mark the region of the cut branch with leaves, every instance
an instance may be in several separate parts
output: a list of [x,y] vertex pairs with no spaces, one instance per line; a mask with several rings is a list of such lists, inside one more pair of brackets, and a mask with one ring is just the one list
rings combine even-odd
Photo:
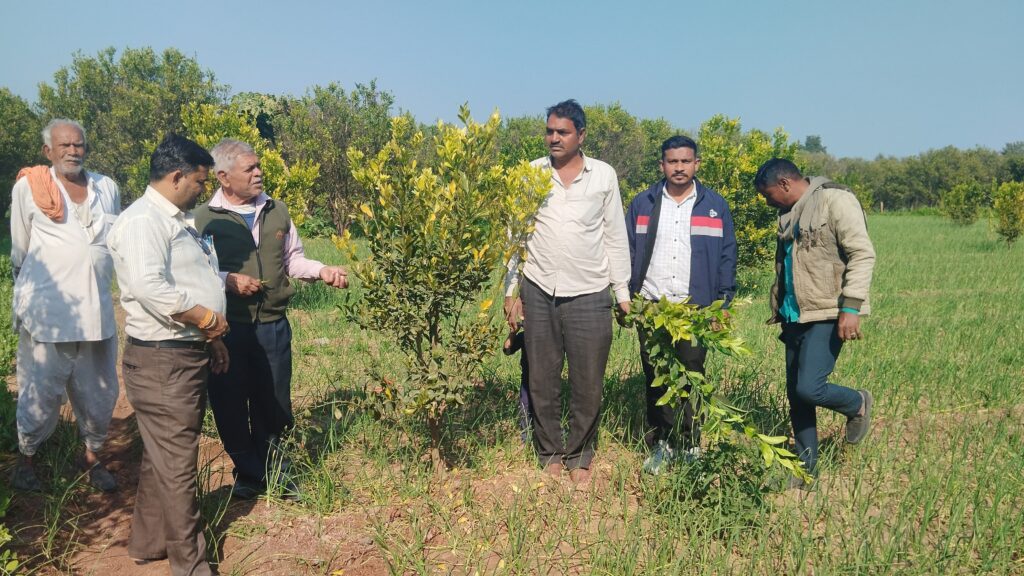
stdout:
[[735,334],[733,316],[723,307],[724,302],[720,300],[705,308],[686,302],[673,303],[664,298],[659,301],[651,301],[637,294],[626,318],[626,323],[635,326],[646,334],[646,346],[655,375],[651,387],[665,389],[657,404],[678,407],[684,402],[692,402],[699,412],[694,416],[702,421],[702,434],[713,448],[724,442],[736,443],[739,438],[747,438],[757,446],[766,466],[777,465],[808,482],[812,480],[797,456],[785,447],[787,436],[772,436],[761,433],[748,421],[747,412],[728,402],[719,393],[715,383],[705,378],[701,373],[687,370],[676,351],[676,343],[687,340],[712,352],[735,356],[745,356],[751,354],[743,339]]

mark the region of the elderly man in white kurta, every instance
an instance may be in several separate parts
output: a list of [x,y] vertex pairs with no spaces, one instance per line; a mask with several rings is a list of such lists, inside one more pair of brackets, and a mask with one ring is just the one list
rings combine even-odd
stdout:
[[12,264],[15,280],[12,316],[19,338],[16,362],[18,387],[17,426],[21,457],[12,474],[11,483],[15,489],[40,491],[44,488],[34,471],[33,458],[41,444],[55,431],[65,397],[69,398],[85,445],[85,460],[92,486],[107,492],[116,490],[116,481],[96,455],[103,446],[118,393],[116,371],[117,339],[111,292],[112,260],[106,245],[106,235],[120,209],[120,191],[112,179],[83,169],[86,152],[84,129],[76,122],[61,119],[50,122],[43,131],[43,153],[50,161],[52,167],[38,166],[23,170],[13,189],[11,210]]

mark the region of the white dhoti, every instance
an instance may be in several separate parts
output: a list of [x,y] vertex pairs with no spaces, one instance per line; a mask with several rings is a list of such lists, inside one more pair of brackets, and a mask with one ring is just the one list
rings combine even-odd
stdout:
[[28,457],[34,455],[39,447],[55,430],[59,419],[65,391],[69,399],[82,437],[87,448],[94,451],[100,450],[105,442],[113,410],[119,393],[116,372],[117,336],[99,341],[59,342],[35,342],[25,329],[20,329],[17,356],[17,381],[18,385],[17,424],[20,452]]

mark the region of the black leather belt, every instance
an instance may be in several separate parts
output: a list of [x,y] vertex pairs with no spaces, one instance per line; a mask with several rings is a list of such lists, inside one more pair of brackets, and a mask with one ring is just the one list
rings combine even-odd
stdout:
[[151,348],[184,349],[200,350],[205,351],[208,347],[208,343],[204,341],[176,340],[148,341],[141,340],[128,336],[126,338],[127,343],[138,346]]

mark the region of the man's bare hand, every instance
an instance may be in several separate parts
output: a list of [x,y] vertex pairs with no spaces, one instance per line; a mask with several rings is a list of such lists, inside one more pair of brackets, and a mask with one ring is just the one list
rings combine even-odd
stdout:
[[211,357],[210,366],[211,371],[215,374],[221,374],[227,372],[230,362],[228,351],[222,340],[218,338],[210,342],[210,353]]
[[226,334],[229,330],[228,322],[223,314],[214,313],[214,321],[212,325],[207,328],[200,327],[200,330],[205,338],[209,341],[212,341],[220,338]]
[[343,267],[339,266],[326,266],[321,269],[320,278],[327,284],[335,288],[347,288],[348,286],[347,270]]
[[837,326],[837,330],[839,338],[844,341],[856,340],[861,339],[863,335],[860,330],[860,318],[858,314],[844,312],[840,312]]
[[620,326],[626,327],[626,315],[628,315],[631,310],[631,305],[630,301],[621,301],[623,302],[618,302],[615,315],[617,321]]
[[229,325],[224,315],[213,311],[200,305],[197,305],[185,311],[171,315],[172,319],[183,324],[189,324],[197,327],[208,341],[219,338],[229,331]]
[[506,297],[504,303],[504,311],[506,320],[509,326],[513,331],[518,329],[523,319],[523,308],[521,299],[517,297]]
[[[713,319],[710,324],[711,329],[716,332],[721,331],[724,327],[724,325],[716,319]],[[723,320],[728,321],[731,317],[731,315],[727,309],[722,309]]]
[[228,291],[241,296],[250,296],[255,294],[263,288],[260,280],[244,274],[236,273],[228,273],[225,280],[225,284]]

